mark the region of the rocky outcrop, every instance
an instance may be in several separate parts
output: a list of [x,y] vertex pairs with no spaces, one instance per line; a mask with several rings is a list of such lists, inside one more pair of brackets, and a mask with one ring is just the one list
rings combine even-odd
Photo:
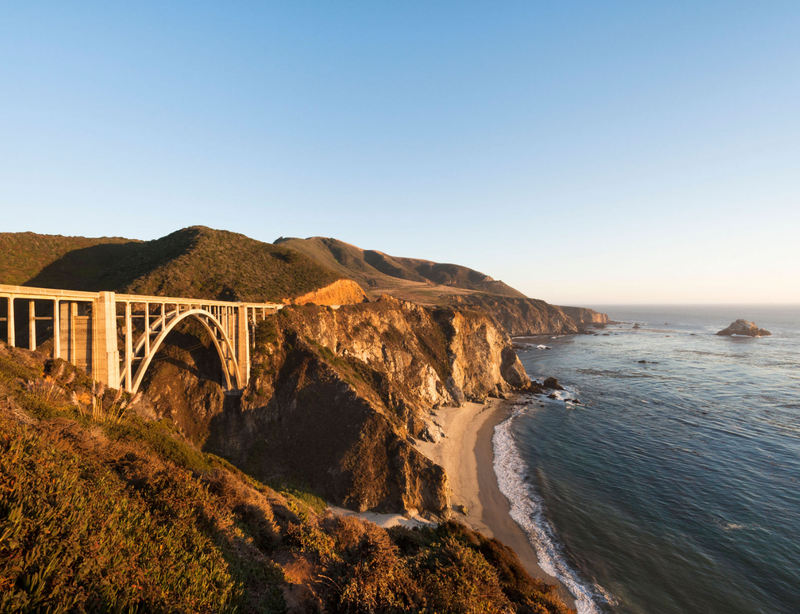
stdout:
[[549,377],[544,380],[541,386],[547,389],[559,390],[563,391],[564,387],[560,385],[557,379],[553,377]]
[[567,334],[579,332],[580,326],[568,315],[561,308],[536,299],[505,297],[487,294],[471,294],[447,296],[448,302],[463,308],[479,310],[490,315],[509,335],[518,336],[552,333]]
[[452,367],[450,389],[454,386],[462,391],[467,398],[480,399],[488,394],[499,395],[510,390],[512,387],[521,388],[529,386],[530,382],[516,354],[511,346],[507,334],[483,314],[476,312],[448,310],[440,310],[434,313],[448,340],[447,348],[449,360]]
[[610,322],[608,315],[588,308],[565,306],[560,306],[560,309],[579,326],[604,325]]
[[[159,414],[168,415],[207,450],[225,457],[261,480],[277,479],[307,485],[334,503],[358,510],[423,510],[446,516],[449,508],[449,490],[446,473],[414,448],[413,438],[433,440],[442,435],[431,414],[433,408],[497,396],[531,386],[506,334],[490,317],[476,312],[453,310],[431,310],[387,296],[375,302],[332,308],[314,305],[290,306],[259,324],[255,332],[256,344],[251,357],[251,384],[237,403],[218,392],[209,394],[210,379],[198,378],[193,393],[190,377],[173,374],[174,365],[167,361],[154,367],[147,394]],[[215,369],[201,369],[198,358],[189,361],[197,373],[209,373]],[[208,406],[191,411],[189,399],[203,404],[206,397]],[[185,342],[184,353],[198,345]]]
[[[318,290],[310,292],[291,301],[293,304],[302,305],[313,303],[319,305],[335,305],[356,304],[368,301],[368,298],[360,286],[355,282],[351,280],[339,280],[331,284]],[[290,302],[287,298],[286,302]]]
[[760,329],[757,325],[752,322],[742,319],[738,319],[726,328],[716,333],[717,335],[730,336],[736,335],[753,337],[770,336],[770,332],[764,329]]

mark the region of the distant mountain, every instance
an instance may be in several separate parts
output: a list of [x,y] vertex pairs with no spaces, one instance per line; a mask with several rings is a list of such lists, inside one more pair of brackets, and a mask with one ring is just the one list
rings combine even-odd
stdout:
[[100,290],[198,298],[255,301],[278,301],[303,295],[326,287],[345,276],[292,249],[258,241],[236,233],[196,226],[180,230],[153,241],[140,241],[117,238],[99,238],[67,237],[26,233],[0,233],[0,283],[94,291]]
[[526,298],[524,294],[502,282],[494,279],[483,273],[460,265],[440,263],[420,259],[390,256],[380,251],[366,250],[332,238],[315,237],[307,239],[279,238],[274,244],[291,248],[308,256],[360,284],[365,291],[374,295],[385,293],[424,304],[440,304],[443,297],[464,291],[468,293],[483,292],[495,295],[518,298]]

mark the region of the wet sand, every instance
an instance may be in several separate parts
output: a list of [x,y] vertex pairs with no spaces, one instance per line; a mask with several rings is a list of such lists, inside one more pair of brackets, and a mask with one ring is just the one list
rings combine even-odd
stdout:
[[443,408],[435,411],[434,420],[441,426],[446,437],[436,443],[418,442],[417,447],[427,456],[445,468],[450,480],[454,510],[460,510],[462,505],[466,507],[466,514],[462,516],[456,512],[468,524],[488,537],[494,537],[513,548],[526,570],[533,576],[558,586],[563,599],[569,608],[575,608],[574,599],[567,589],[554,577],[544,572],[539,565],[537,555],[526,534],[510,516],[510,503],[500,491],[493,468],[493,456],[492,439],[494,427],[509,416],[514,402],[491,399],[486,405],[468,403],[460,408]]

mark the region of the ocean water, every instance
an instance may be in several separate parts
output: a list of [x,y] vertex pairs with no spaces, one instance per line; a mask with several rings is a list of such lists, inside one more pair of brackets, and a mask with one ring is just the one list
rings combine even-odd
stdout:
[[[598,307],[619,323],[591,335],[518,339],[520,358],[533,380],[553,375],[567,388],[556,400],[528,396],[494,432],[495,467],[502,490],[512,502],[512,515],[528,533],[544,567],[561,578],[577,597],[578,611],[629,614],[716,613],[800,613],[800,307],[607,307]],[[771,338],[723,338],[713,334],[738,318],[745,318],[772,332]]]

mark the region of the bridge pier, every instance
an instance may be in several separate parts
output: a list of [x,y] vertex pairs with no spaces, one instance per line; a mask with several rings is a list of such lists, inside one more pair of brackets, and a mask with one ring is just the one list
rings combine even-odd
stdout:
[[92,343],[91,362],[92,379],[100,381],[112,388],[119,388],[120,380],[119,352],[117,346],[116,301],[114,292],[100,292],[92,307],[91,332]]

